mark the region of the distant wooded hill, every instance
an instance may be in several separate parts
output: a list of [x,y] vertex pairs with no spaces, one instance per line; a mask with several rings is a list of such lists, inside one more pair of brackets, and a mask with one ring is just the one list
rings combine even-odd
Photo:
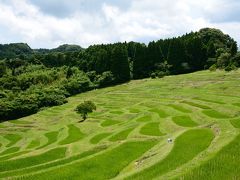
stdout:
[[28,115],[36,112],[42,108],[62,104],[66,102],[66,97],[96,88],[103,87],[126,82],[132,79],[138,79],[150,77],[155,78],[171,74],[179,74],[192,72],[205,69],[224,69],[228,71],[236,69],[240,66],[240,54],[237,50],[237,44],[235,40],[228,35],[217,29],[205,28],[197,32],[192,32],[179,37],[169,38],[151,42],[147,45],[141,43],[135,42],[94,45],[84,49],[77,45],[63,45],[53,49],[31,49],[27,44],[21,43],[16,43],[4,45],[0,45],[0,120],[12,119]]

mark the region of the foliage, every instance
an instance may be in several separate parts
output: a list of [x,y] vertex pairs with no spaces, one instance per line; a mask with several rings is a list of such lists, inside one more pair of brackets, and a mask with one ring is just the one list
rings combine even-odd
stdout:
[[4,74],[5,76],[7,68],[5,63],[4,62],[0,62],[0,79]]
[[104,87],[109,86],[115,83],[112,82],[115,82],[115,78],[112,72],[110,71],[105,71],[107,72],[103,72],[101,76],[98,77],[97,82],[99,85],[99,87]]
[[29,115],[38,112],[41,108],[62,104],[66,102],[66,97],[94,89],[113,85],[126,82],[132,79],[140,79],[149,77],[156,78],[161,78],[167,75],[176,74],[187,73],[210,68],[212,70],[219,68],[228,71],[234,70],[240,66],[240,55],[237,51],[237,43],[228,35],[217,29],[205,28],[198,32],[194,32],[178,37],[153,41],[147,45],[135,42],[94,45],[84,49],[79,46],[66,44],[54,49],[32,49],[26,44],[21,43],[0,45],[0,120],[4,120],[17,118]]
[[216,71],[217,67],[216,64],[214,64],[208,69],[211,71]]
[[27,44],[23,43],[10,43],[12,44],[8,44],[0,45],[0,59],[4,59],[7,58],[9,59],[19,57],[23,57],[28,56],[34,53],[33,52],[33,51]]
[[96,105],[91,101],[84,101],[83,103],[79,104],[76,108],[77,113],[81,114],[81,115],[83,119],[83,121],[85,121],[87,117],[88,113],[92,113],[95,109],[96,111]]
[[0,95],[0,119],[3,120],[13,119],[29,115],[35,113],[44,107],[48,107],[63,104],[67,102],[66,97],[77,93],[86,91],[92,88],[91,82],[85,74],[77,68],[71,68],[72,72],[72,76],[67,79],[66,76],[66,71],[67,71],[65,67],[57,68],[47,68],[40,65],[28,65],[25,67],[20,67],[16,69],[17,75],[14,76],[9,73],[0,78],[0,89],[4,89],[3,90]]

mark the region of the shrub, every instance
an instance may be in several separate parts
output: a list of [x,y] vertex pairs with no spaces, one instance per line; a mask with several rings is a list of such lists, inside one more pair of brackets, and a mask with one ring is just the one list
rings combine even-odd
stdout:
[[216,71],[217,67],[216,64],[214,64],[208,69],[211,71]]
[[98,79],[98,83],[100,87],[105,87],[111,85],[113,85],[115,81],[115,79],[113,73],[110,71],[105,71],[107,72],[103,72],[102,74]]
[[156,73],[154,72],[150,74],[150,77],[153,79],[157,78],[156,77]]
[[75,110],[77,111],[77,113],[81,114],[81,115],[83,119],[83,121],[85,121],[87,117],[88,113],[90,113],[94,111],[95,109],[96,111],[96,105],[91,101],[84,101],[84,102],[78,105]]
[[226,68],[225,66],[225,71],[230,72],[228,71],[236,70],[238,68],[233,64],[229,64]]

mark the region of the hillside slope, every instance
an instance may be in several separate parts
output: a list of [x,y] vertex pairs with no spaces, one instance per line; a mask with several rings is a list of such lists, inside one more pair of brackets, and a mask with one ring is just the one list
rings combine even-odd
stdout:
[[[240,171],[239,167],[240,161],[240,138],[239,134],[240,122],[240,71],[226,72],[219,71],[215,72],[202,71],[190,74],[174,76],[168,76],[161,79],[148,79],[132,81],[126,84],[92,91],[69,98],[69,103],[44,110],[34,115],[12,121],[5,122],[0,124],[0,178],[35,179],[59,179],[63,178],[78,179],[155,179],[236,179],[240,178]],[[87,122],[79,123],[81,118],[74,110],[76,106],[84,100],[91,100],[97,104],[97,111],[91,114]],[[172,138],[173,142],[167,142],[168,138]]]

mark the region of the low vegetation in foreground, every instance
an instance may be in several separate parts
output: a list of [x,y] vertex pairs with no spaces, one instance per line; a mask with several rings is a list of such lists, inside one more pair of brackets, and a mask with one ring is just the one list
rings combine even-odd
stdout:
[[[174,76],[167,76],[161,79],[151,79],[135,80],[125,84],[91,91],[67,98],[68,103],[43,110],[33,115],[10,121],[6,121],[0,124],[0,178],[13,179],[122,179],[240,179],[240,173],[239,165],[240,161],[240,129],[240,107],[239,103],[240,97],[240,89],[239,82],[240,70],[228,72],[220,71],[211,72],[206,70],[190,74]],[[80,123],[82,117],[75,111],[76,107],[85,101],[93,101],[97,110],[89,114],[87,120]]]

